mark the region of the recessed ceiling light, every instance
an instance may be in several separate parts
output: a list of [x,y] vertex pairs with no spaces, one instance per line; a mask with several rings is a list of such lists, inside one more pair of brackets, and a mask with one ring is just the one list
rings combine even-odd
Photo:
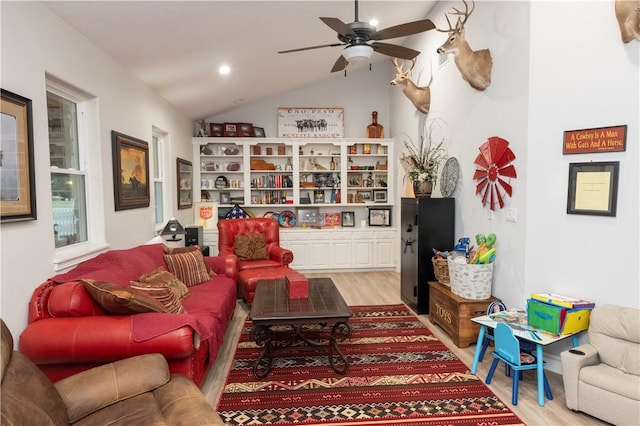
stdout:
[[374,27],[377,27],[379,23],[378,19],[374,18],[372,18],[369,22],[370,25]]
[[221,75],[225,75],[229,74],[231,70],[229,66],[227,65],[224,65],[220,66],[219,70],[218,70]]

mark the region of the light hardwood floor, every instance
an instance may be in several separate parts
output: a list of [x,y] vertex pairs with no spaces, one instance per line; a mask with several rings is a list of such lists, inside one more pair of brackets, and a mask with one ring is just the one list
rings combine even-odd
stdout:
[[[504,371],[500,365],[489,388],[505,403],[528,425],[604,425],[608,424],[582,413],[575,413],[566,408],[563,385],[561,376],[552,372],[547,372],[554,399],[545,403],[544,408],[537,405],[537,391],[535,373],[526,371],[520,386],[518,406],[511,405],[511,378],[504,375]],[[400,274],[393,272],[360,272],[356,273],[339,273],[305,274],[309,277],[330,277],[334,281],[348,305],[374,305],[402,303],[400,296]],[[238,302],[237,308],[225,338],[225,345],[220,349],[216,363],[210,371],[201,388],[213,405],[217,405],[232,358],[241,327],[248,313],[248,307],[242,302]],[[475,349],[475,345],[462,349],[454,345],[448,335],[439,327],[430,323],[428,315],[418,315],[422,322],[467,365],[471,365]],[[488,372],[490,355],[478,366],[478,376],[484,381]]]

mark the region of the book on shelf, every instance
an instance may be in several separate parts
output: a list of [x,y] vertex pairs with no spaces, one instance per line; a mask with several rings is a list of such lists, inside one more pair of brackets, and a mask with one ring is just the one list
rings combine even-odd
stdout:
[[533,299],[541,301],[546,303],[564,307],[572,309],[573,308],[581,308],[590,309],[595,307],[595,303],[585,300],[568,296],[558,294],[554,293],[532,293],[531,296]]

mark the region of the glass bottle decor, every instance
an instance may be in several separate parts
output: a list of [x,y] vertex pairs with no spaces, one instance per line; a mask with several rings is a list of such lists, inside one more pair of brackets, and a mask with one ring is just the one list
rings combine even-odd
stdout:
[[384,138],[384,130],[383,126],[379,124],[377,118],[378,114],[377,111],[372,111],[372,123],[367,126],[366,135],[367,138]]

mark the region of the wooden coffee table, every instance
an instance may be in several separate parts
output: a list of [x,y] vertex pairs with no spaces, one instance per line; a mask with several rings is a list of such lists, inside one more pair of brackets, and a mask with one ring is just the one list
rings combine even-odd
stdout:
[[[336,343],[350,337],[351,331],[348,321],[353,314],[330,278],[309,278],[309,298],[288,299],[285,279],[263,280],[258,282],[250,314],[253,325],[251,332],[251,339],[264,349],[253,366],[253,374],[258,380],[266,377],[272,368],[274,356],[277,352],[287,349],[295,349],[293,343],[301,339],[306,344],[299,348],[313,348],[326,353],[332,369],[339,374],[345,374],[350,364]],[[329,332],[327,343],[311,341],[303,335],[305,326],[320,325]],[[280,340],[278,334],[272,329],[277,326],[281,331],[283,326],[289,327],[288,340]]]

